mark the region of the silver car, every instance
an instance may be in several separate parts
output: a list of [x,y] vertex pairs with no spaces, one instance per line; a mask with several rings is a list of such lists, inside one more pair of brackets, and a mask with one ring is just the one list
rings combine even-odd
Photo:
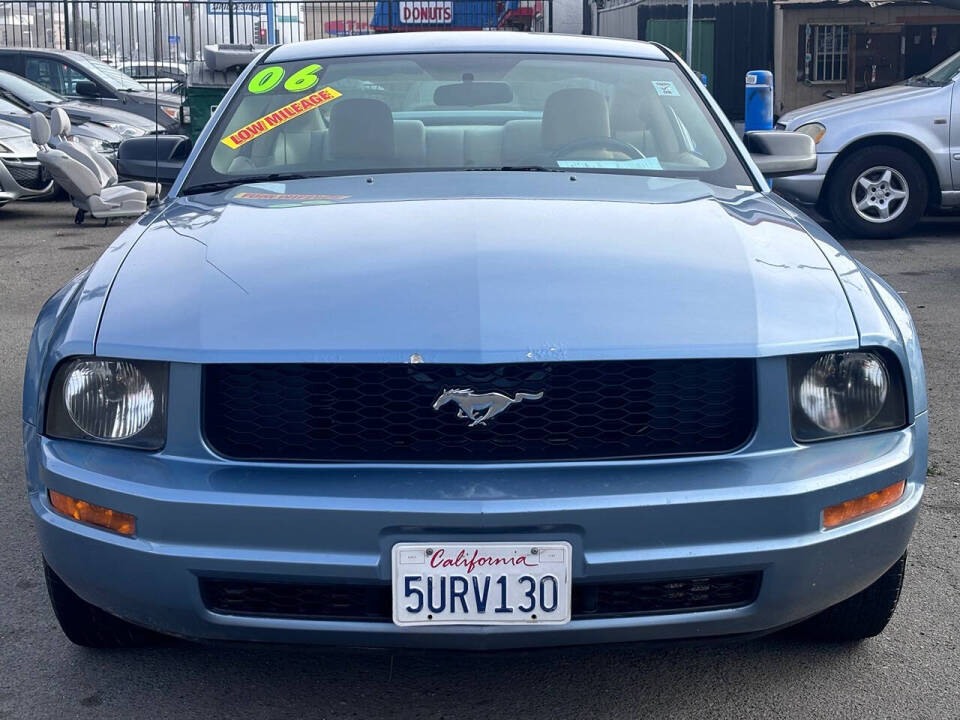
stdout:
[[812,205],[853,234],[866,237],[893,237],[907,232],[929,208],[960,205],[960,103],[957,99],[960,52],[927,72],[894,86],[824,102],[786,113],[779,120],[777,128],[802,132],[812,137],[817,145],[818,166],[813,174],[778,179],[774,186],[778,192],[801,204]]
[[28,132],[18,125],[0,119],[0,207],[14,200],[51,195],[55,187],[52,179],[43,171],[37,159],[37,152]]

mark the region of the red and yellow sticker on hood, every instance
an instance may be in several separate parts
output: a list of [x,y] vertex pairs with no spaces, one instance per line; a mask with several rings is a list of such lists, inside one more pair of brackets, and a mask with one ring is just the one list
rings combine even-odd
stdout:
[[275,128],[288,121],[340,97],[341,93],[329,86],[306,95],[244,126],[224,137],[220,141],[232,149],[236,149],[253,139]]

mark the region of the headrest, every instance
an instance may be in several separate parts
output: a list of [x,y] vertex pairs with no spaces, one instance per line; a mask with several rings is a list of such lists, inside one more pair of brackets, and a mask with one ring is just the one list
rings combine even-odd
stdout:
[[633,131],[649,129],[649,123],[643,110],[645,103],[649,103],[650,99],[637,94],[620,91],[616,95],[611,108],[611,124],[613,129],[619,131]]
[[333,158],[366,159],[392,159],[394,155],[394,136],[393,119],[389,106],[380,100],[356,98],[358,99],[342,99],[332,105],[330,113],[330,153]]
[[590,89],[570,88],[554,92],[546,99],[542,117],[542,145],[548,149],[555,149],[581,139],[610,137],[610,120],[606,101],[602,95]]
[[61,108],[57,107],[52,110],[50,120],[50,131],[52,136],[57,137],[66,137],[70,132],[71,128],[71,124],[68,114]]
[[30,122],[31,138],[34,144],[41,146],[47,145],[50,139],[51,133],[50,125],[46,117],[39,112],[33,112],[30,117]]

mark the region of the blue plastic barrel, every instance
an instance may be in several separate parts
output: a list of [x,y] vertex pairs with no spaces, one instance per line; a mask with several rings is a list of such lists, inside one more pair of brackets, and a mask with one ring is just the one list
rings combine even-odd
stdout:
[[770,71],[762,70],[754,70],[746,73],[744,132],[755,130],[771,130],[773,126],[773,75]]

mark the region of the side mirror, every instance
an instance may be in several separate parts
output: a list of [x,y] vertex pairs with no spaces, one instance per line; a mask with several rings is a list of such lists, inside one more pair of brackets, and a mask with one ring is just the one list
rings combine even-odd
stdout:
[[78,81],[75,86],[75,90],[76,94],[83,97],[96,98],[100,98],[102,94],[97,84],[91,81]]
[[812,138],[801,133],[782,131],[754,131],[746,133],[744,140],[751,157],[764,176],[769,178],[803,174],[814,171],[817,166],[816,148]]
[[118,152],[118,174],[126,179],[151,181],[158,180],[164,184],[171,184],[175,180],[188,157],[192,148],[192,142],[187,136],[175,135],[153,135],[143,137],[131,138],[121,142]]

